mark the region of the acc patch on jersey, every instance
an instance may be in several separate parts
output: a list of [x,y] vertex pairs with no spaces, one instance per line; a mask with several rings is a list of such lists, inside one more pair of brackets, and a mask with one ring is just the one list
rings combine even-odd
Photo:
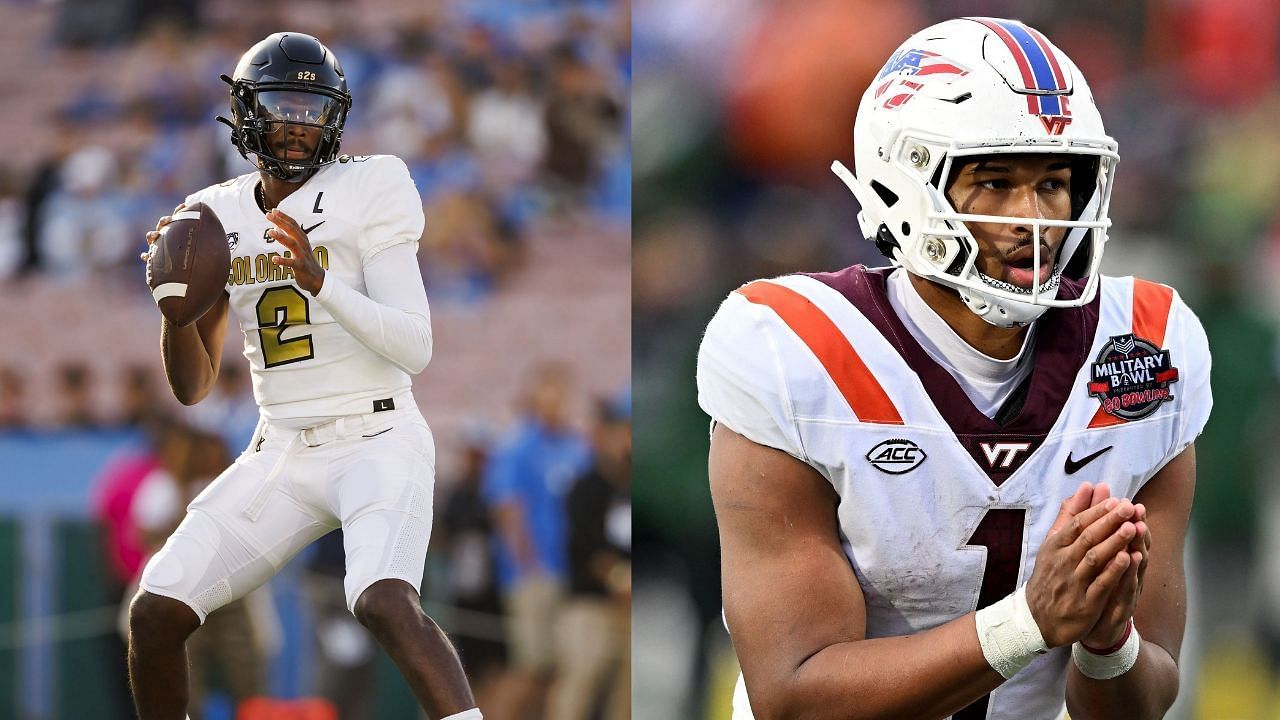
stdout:
[[1127,421],[1145,418],[1155,412],[1162,403],[1174,399],[1168,385],[1178,380],[1178,369],[1173,367],[1169,351],[1158,347],[1150,341],[1131,334],[1112,336],[1091,367],[1091,380],[1088,385],[1089,394],[1099,399],[1104,412]]
[[910,440],[895,438],[879,443],[867,453],[866,458],[874,467],[883,472],[895,475],[904,474],[918,467],[927,457],[923,449]]

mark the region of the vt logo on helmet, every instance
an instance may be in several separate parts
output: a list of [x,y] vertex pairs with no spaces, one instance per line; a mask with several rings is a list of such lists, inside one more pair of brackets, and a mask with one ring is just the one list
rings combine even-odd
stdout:
[[256,44],[242,56],[232,76],[220,76],[230,87],[231,118],[216,118],[232,128],[231,140],[244,158],[254,154],[258,167],[273,176],[291,182],[303,182],[319,168],[338,158],[343,126],[352,101],[338,58],[313,36],[297,33],[275,33]]
[[[1108,209],[1118,155],[1116,142],[1107,135],[1087,83],[1073,62],[1036,30],[1016,21],[990,18],[964,18],[943,22],[917,33],[901,45],[862,96],[854,129],[855,174],[838,161],[831,166],[858,199],[860,228],[885,256],[912,273],[956,290],[968,309],[994,325],[1005,327],[1029,324],[1051,307],[1074,307],[1090,303],[1097,292],[1100,260],[1110,224]],[[1059,217],[1047,216],[1039,204],[1022,216],[959,212],[948,196],[949,185],[966,165],[1009,165],[1000,158],[1048,158],[1050,166],[1069,170],[1069,215],[1065,199]],[[979,242],[970,226],[1003,228],[997,233],[1022,245],[1020,253],[1009,253],[1026,282],[998,278],[982,271]]]

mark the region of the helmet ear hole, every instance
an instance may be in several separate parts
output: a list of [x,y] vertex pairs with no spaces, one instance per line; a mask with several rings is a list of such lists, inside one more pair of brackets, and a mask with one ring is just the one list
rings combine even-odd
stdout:
[[887,208],[892,208],[898,202],[899,198],[897,194],[892,191],[887,187],[878,181],[874,180],[870,183],[872,188]]
[[911,233],[911,227],[909,222],[904,221],[901,225],[902,236],[905,237],[909,236]]

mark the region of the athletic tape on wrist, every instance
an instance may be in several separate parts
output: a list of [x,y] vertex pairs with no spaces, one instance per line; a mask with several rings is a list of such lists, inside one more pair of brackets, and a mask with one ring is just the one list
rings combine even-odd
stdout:
[[1126,623],[1125,628],[1120,639],[1108,647],[1100,648],[1090,646],[1082,640],[1080,642],[1081,646],[1092,654],[1098,656],[1114,654],[1120,650],[1127,641],[1134,628],[1134,624],[1131,618]]
[[440,720],[483,720],[483,716],[478,708],[474,708],[442,718]]
[[1087,677],[1098,680],[1107,680],[1115,678],[1128,672],[1136,663],[1140,650],[1140,637],[1135,625],[1121,647],[1113,653],[1105,655],[1096,654],[1090,651],[1079,642],[1073,643],[1072,656],[1077,668]]
[[976,613],[977,634],[984,656],[992,668],[1008,679],[1031,662],[1034,658],[1047,652],[1048,648],[1025,600],[1025,585],[1010,595]]

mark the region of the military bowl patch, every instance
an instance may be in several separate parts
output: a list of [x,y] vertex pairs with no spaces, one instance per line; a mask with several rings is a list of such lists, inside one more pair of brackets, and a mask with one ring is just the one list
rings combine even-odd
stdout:
[[1129,334],[1111,337],[1091,367],[1091,379],[1087,386],[1089,394],[1099,399],[1104,412],[1124,420],[1138,420],[1153,414],[1162,403],[1174,399],[1168,385],[1178,380],[1178,369],[1172,366],[1170,352],[1145,339]]

